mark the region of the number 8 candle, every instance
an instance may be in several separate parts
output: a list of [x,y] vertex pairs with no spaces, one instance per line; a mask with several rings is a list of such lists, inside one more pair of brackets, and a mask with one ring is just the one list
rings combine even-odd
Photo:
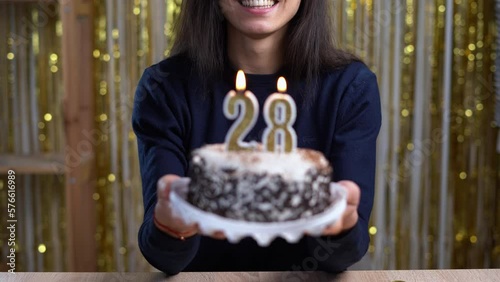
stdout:
[[245,91],[246,87],[246,82],[244,73],[240,70],[237,74],[236,83],[236,91],[232,90],[225,97],[223,106],[224,114],[228,119],[237,119],[228,132],[225,139],[226,150],[230,151],[253,150],[253,144],[244,142],[243,139],[253,127],[256,123],[259,109],[258,102],[254,94],[249,91]]
[[267,124],[267,127],[264,132],[262,141],[266,150],[270,152],[274,152],[289,153],[295,151],[297,144],[297,136],[295,131],[292,126],[296,119],[296,105],[292,97],[285,93],[287,89],[286,80],[281,76],[278,81],[278,89],[279,93],[272,93],[267,99],[264,105],[264,118]]

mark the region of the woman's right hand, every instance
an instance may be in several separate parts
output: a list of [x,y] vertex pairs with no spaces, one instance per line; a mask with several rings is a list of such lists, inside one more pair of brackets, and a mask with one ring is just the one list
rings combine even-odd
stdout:
[[198,229],[196,225],[188,225],[184,223],[182,219],[174,216],[170,205],[170,190],[172,182],[180,178],[179,176],[170,174],[160,178],[157,184],[157,202],[155,208],[155,224],[158,229],[171,236],[177,238],[187,238],[195,235],[198,233]]

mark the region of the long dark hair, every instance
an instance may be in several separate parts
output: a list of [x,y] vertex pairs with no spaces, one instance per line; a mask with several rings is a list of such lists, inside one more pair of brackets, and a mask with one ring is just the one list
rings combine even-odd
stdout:
[[[354,55],[335,48],[332,21],[329,16],[330,8],[334,5],[332,0],[302,0],[298,12],[289,24],[286,42],[284,65],[291,79],[306,79],[308,91],[316,91],[319,75],[322,70],[342,67],[357,59]],[[204,84],[217,78],[223,71],[225,62],[226,36],[226,24],[217,0],[183,0],[180,17],[176,27],[176,38],[172,50],[172,54],[186,54],[193,62],[198,73],[203,73]]]

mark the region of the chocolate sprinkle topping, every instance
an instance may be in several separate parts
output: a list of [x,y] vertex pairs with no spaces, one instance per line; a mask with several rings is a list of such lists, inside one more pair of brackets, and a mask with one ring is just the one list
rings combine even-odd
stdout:
[[[203,150],[220,150],[213,145],[198,150],[193,153],[192,164],[188,175],[191,179],[188,194],[188,201],[203,210],[229,218],[254,222],[277,222],[293,220],[312,216],[325,210],[330,204],[330,182],[331,168],[320,153],[312,150],[300,149],[296,152],[301,154],[312,163],[303,176],[301,181],[286,179],[281,174],[262,172],[257,173],[243,169],[262,160],[258,156],[260,152],[237,152],[237,154],[249,154],[242,158],[241,167],[226,166],[224,161],[220,161],[220,167],[213,166],[207,166],[207,162],[199,152]],[[218,157],[223,158],[224,154],[217,154]]]

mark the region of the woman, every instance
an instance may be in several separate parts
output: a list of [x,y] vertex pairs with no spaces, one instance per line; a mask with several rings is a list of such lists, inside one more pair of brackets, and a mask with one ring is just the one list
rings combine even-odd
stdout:
[[[175,274],[181,271],[263,271],[322,270],[330,272],[342,271],[362,258],[369,246],[368,222],[372,207],[374,183],[376,140],[381,123],[379,94],[375,75],[352,56],[333,48],[327,9],[333,5],[333,1],[321,0],[310,1],[292,0],[184,0],[172,56],[145,71],[137,90],[134,107],[133,126],[138,138],[145,212],[144,221],[139,232],[139,245],[144,256],[153,266],[169,274]],[[285,76],[289,82],[288,92],[296,101],[298,112],[294,127],[298,137],[298,147],[311,148],[322,152],[330,161],[334,168],[334,180],[340,182],[348,192],[348,206],[341,220],[324,231],[321,237],[306,236],[294,245],[277,238],[269,247],[261,248],[251,239],[245,239],[237,244],[229,244],[219,232],[209,236],[200,236],[195,226],[187,226],[171,214],[168,198],[171,183],[180,176],[185,176],[189,165],[189,153],[204,144],[222,143],[232,122],[223,116],[223,100],[228,91],[233,89],[237,68],[246,72],[247,86],[256,96],[261,107],[269,94],[276,91],[276,81],[279,76]],[[261,115],[246,140],[259,140],[266,125]]]

